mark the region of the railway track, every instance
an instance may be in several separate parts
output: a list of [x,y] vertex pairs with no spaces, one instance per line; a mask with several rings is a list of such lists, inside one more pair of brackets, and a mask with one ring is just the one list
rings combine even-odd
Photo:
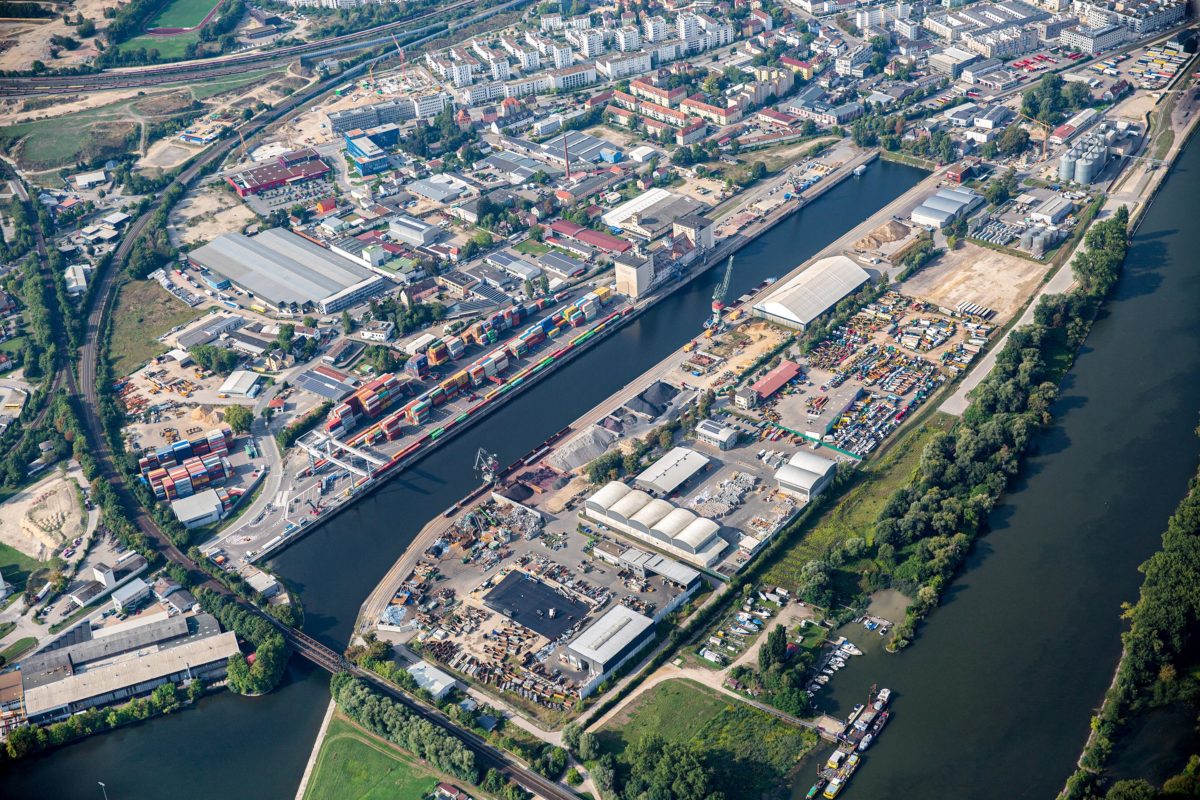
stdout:
[[134,68],[117,68],[91,74],[73,75],[42,75],[0,78],[0,96],[24,96],[133,88],[242,74],[255,69],[283,66],[298,58],[313,58],[363,50],[382,45],[393,45],[396,33],[408,37],[425,33],[432,28],[445,23],[449,31],[468,21],[478,21],[480,14],[488,15],[526,3],[531,0],[512,0],[480,11],[462,21],[450,20],[441,21],[413,29],[413,25],[463,9],[473,9],[480,5],[479,0],[459,0],[454,3],[365,30],[274,50],[241,54],[198,61]]
[[[104,432],[99,413],[99,395],[97,388],[101,333],[107,323],[121,280],[121,265],[164,201],[161,195],[131,225],[102,276],[92,307],[88,309],[85,338],[75,370],[63,365],[53,380],[64,383],[72,394],[82,400],[86,436],[102,477],[133,511],[133,525],[158,547],[164,558],[191,571],[203,572],[197,563],[175,545],[130,493],[124,473],[118,468]],[[404,705],[406,709],[454,737],[475,754],[480,770],[493,769],[530,791],[548,800],[577,800],[576,794],[532,771],[474,733],[460,728],[438,710],[425,706],[382,677],[346,662],[342,655],[303,632],[289,626],[251,606],[245,606],[279,629],[290,647],[298,655],[330,673],[348,671]],[[290,99],[265,117],[246,123],[240,130],[248,138],[261,133],[264,128],[328,90],[328,80]],[[218,142],[185,169],[176,179],[185,186],[195,180],[206,166],[230,153],[238,140]],[[211,577],[201,585],[241,603],[240,598]],[[339,81],[367,69],[370,61],[346,73]]]

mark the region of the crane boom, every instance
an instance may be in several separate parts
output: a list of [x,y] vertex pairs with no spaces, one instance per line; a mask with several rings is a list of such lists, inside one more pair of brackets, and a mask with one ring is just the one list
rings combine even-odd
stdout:
[[725,308],[725,301],[728,295],[731,282],[733,263],[733,255],[729,255],[722,278],[714,289],[711,306],[713,314],[706,327],[715,328],[719,327],[721,311]]

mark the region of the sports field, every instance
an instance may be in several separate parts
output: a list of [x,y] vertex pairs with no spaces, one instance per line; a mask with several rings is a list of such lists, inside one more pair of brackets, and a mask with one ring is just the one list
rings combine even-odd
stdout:
[[304,794],[304,800],[383,800],[393,798],[425,798],[440,780],[435,774],[387,744],[362,731],[339,715],[331,720],[319,752],[314,772]]
[[163,28],[191,28],[201,24],[220,0],[167,0],[158,13],[146,25],[146,29]]

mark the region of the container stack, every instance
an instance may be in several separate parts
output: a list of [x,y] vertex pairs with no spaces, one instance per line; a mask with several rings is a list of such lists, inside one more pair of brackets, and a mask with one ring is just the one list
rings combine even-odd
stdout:
[[139,459],[139,469],[142,475],[149,480],[151,473],[177,466],[192,457],[203,457],[213,453],[223,456],[228,454],[228,446],[232,443],[233,435],[231,428],[223,427],[208,432],[194,439],[178,441],[172,444],[161,447],[153,451],[147,451],[143,457]]
[[164,502],[187,497],[225,480],[233,473],[231,467],[224,455],[210,454],[202,457],[196,456],[188,458],[182,463],[167,468],[161,467],[149,472],[146,477],[157,498]]
[[456,335],[445,338],[444,342],[449,353],[450,360],[454,360],[458,358],[464,353],[466,346],[462,339]]
[[425,377],[428,373],[429,369],[428,358],[424,353],[419,353],[410,357],[403,367],[406,374],[418,379]]
[[331,435],[338,437],[351,432],[366,420],[376,419],[401,396],[409,392],[410,384],[409,380],[402,380],[392,373],[386,373],[359,388],[343,402],[334,407],[330,414],[325,426],[326,431]]
[[445,342],[439,339],[432,343],[426,352],[429,364],[433,366],[444,364],[451,360],[449,350]]

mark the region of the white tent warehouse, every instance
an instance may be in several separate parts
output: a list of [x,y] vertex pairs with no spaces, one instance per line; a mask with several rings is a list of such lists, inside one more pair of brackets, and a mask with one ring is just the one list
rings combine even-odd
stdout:
[[787,463],[778,469],[775,475],[780,490],[797,496],[805,500],[810,500],[818,496],[835,476],[836,462],[824,458],[806,450],[800,450],[793,454]]
[[984,197],[969,189],[954,189],[944,188],[938,190],[911,212],[910,219],[916,224],[938,228],[942,228],[971,211],[983,202]]
[[785,282],[752,308],[756,316],[787,327],[803,330],[815,320],[869,280],[869,274],[853,260],[845,256],[832,256],[817,261],[794,278]]
[[666,500],[653,498],[644,491],[633,489],[617,480],[607,484],[585,500],[582,513],[585,517],[657,547],[694,564],[708,568],[728,545],[718,534],[721,528],[716,522],[674,505]]
[[190,263],[224,277],[274,308],[311,306],[323,313],[333,313],[357,304],[384,290],[388,286],[383,277],[292,232],[277,227],[250,238],[241,234],[225,234],[188,254]]

